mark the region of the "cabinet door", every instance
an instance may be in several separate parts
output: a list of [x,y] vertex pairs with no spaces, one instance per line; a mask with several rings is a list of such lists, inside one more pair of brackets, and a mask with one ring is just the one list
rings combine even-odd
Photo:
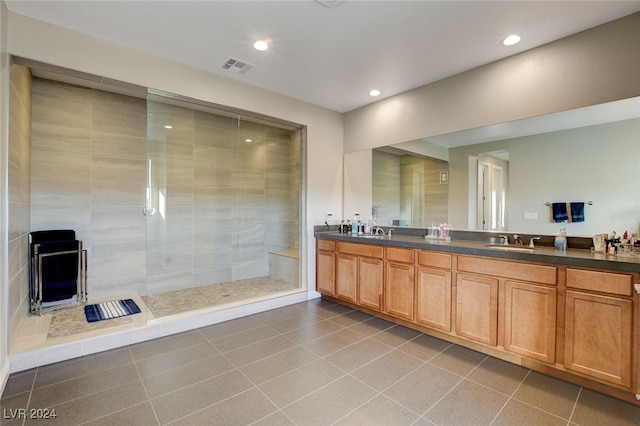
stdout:
[[356,302],[357,281],[358,271],[358,258],[355,256],[338,253],[337,256],[336,269],[335,296],[351,302]]
[[363,306],[378,310],[382,310],[383,285],[383,261],[380,259],[366,258],[360,257],[359,262],[358,287],[358,303]]
[[555,363],[556,331],[556,289],[550,287],[507,281],[505,299],[505,349],[517,353],[549,363]]
[[330,295],[334,295],[335,287],[335,256],[334,252],[322,251],[317,251],[316,282],[316,290],[321,293]]
[[498,283],[497,279],[466,274],[458,274],[456,282],[456,317],[455,332],[459,335],[482,343],[497,346]]
[[414,314],[414,285],[415,267],[409,264],[385,261],[385,268],[384,293],[384,306],[387,313],[404,319],[413,320]]
[[566,300],[565,361],[566,368],[623,386],[627,387],[631,385],[632,346],[632,300],[571,291],[567,291]]
[[425,267],[419,267],[417,276],[416,311],[416,321],[423,324],[439,329],[447,331],[451,331],[451,272]]

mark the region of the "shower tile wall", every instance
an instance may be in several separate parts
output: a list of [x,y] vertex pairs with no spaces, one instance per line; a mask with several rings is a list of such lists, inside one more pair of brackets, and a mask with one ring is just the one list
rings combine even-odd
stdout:
[[[399,155],[374,149],[372,153],[373,177],[372,181],[373,203],[376,210],[378,225],[391,225],[393,219],[405,219],[410,226],[417,227],[426,227],[432,222],[437,223],[448,222],[448,184],[441,184],[439,179],[440,171],[448,171],[448,163],[444,161],[411,155]],[[424,206],[416,210],[423,212],[423,217],[412,218],[412,205],[414,177],[414,172],[423,176],[423,194]]]
[[31,157],[31,230],[56,229],[74,229],[89,252],[88,271],[89,297],[95,298],[135,293],[146,294],[146,223],[141,211],[144,201],[146,166],[146,100],[35,78],[32,84],[33,103]]
[[30,230],[30,148],[31,133],[30,118],[32,109],[31,102],[31,73],[28,68],[20,65],[12,64],[10,68],[10,99],[8,165],[8,275],[9,280],[7,305],[8,311],[8,346],[10,350],[17,338],[28,313],[29,308],[28,285],[28,234]]
[[410,226],[417,227],[426,227],[433,223],[446,223],[448,220],[448,183],[444,184],[440,183],[440,171],[448,171],[448,163],[444,161],[433,159],[409,155],[401,156],[401,203],[402,217],[411,218],[411,205],[413,193],[414,173],[420,173],[423,177],[423,186],[422,191],[424,203],[421,215],[412,218]]
[[[88,250],[89,296],[95,298],[137,293],[141,295],[268,275],[268,252],[298,246],[299,226],[298,211],[300,179],[299,138],[295,132],[199,111],[72,85],[36,78],[32,82],[33,110],[31,128],[31,225],[26,232],[45,229],[74,229]],[[143,213],[147,175],[147,154],[152,161],[153,204],[157,211],[148,222]],[[165,198],[164,206],[160,205],[159,194]],[[169,121],[173,129],[163,128]]]
[[[158,206],[158,212],[149,220],[148,277],[148,294],[269,275],[268,252],[298,246],[299,150],[292,141],[292,132],[250,122],[158,102],[149,102],[148,109],[149,156],[152,162],[153,203]],[[166,200],[166,209],[159,206],[156,201],[161,198]]]
[[392,224],[392,219],[400,219],[400,160],[398,156],[393,154],[380,151],[374,149],[372,153],[372,163],[373,175],[372,179],[373,201],[373,207],[376,212],[376,221],[377,225],[387,226]]

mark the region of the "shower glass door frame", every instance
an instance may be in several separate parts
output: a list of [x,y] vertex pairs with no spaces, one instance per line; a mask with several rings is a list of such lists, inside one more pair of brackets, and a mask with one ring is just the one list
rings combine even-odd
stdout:
[[204,308],[217,307],[305,290],[303,274],[305,260],[300,249],[305,241],[303,204],[305,183],[305,127],[299,125],[178,96],[150,90],[147,99],[147,179],[143,212],[147,217],[147,306],[156,318]]

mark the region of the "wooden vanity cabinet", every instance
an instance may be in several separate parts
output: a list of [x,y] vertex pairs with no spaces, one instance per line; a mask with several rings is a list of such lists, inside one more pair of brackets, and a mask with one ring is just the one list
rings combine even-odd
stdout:
[[[504,348],[509,351],[550,363],[555,361],[557,314],[556,310],[557,290],[557,267],[550,266],[463,256],[458,256],[458,273],[456,285],[456,333],[474,340],[494,346],[498,344],[499,331],[504,333]],[[498,306],[499,293],[504,291],[504,307]],[[498,324],[499,310],[505,308],[502,323]]]
[[358,256],[338,252],[336,255],[336,273],[335,296],[350,302],[356,302],[357,298],[358,261]]
[[506,280],[505,287],[504,343],[505,350],[521,354],[548,363],[554,363],[556,353],[557,289],[553,287],[528,283]]
[[316,290],[321,293],[329,295],[335,295],[335,242],[333,241],[318,239],[317,242],[316,265]]
[[497,346],[498,326],[498,279],[494,278],[470,274],[458,273],[456,283],[456,310],[455,333],[459,335],[478,342],[493,346]]
[[361,257],[359,260],[359,271],[358,302],[360,305],[380,311],[383,309],[383,263],[382,259]]
[[632,343],[633,305],[632,299],[633,275],[568,268],[566,274],[567,289],[565,323],[565,367],[592,377],[626,387],[631,387],[633,355]]
[[366,244],[343,242],[338,242],[336,249],[336,267],[335,296],[345,300],[378,310],[382,310],[383,272],[383,249],[379,246]]
[[416,283],[415,316],[416,322],[437,329],[450,332],[451,328],[452,286],[452,255],[423,250],[419,250]]
[[615,396],[628,398],[627,391],[640,394],[640,348],[634,348],[640,338],[640,312],[634,312],[640,303],[639,296],[633,292],[634,284],[640,282],[640,273],[582,269],[577,267],[544,264],[394,246],[318,239],[316,288],[330,299],[374,313],[379,312],[381,316],[428,333],[430,329],[441,338],[451,337],[451,341],[480,350],[486,345],[486,352],[512,361],[517,354],[523,364],[546,365],[539,370],[566,379],[567,374],[581,377],[577,383],[590,379],[596,389]]
[[414,315],[415,261],[415,250],[411,249],[390,247],[385,247],[384,275],[384,311],[390,315],[409,320],[414,320]]

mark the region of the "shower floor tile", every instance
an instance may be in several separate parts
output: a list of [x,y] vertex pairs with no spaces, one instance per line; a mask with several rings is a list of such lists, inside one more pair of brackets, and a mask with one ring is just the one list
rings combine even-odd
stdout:
[[235,303],[252,299],[265,297],[273,294],[296,290],[300,286],[276,278],[268,277],[259,277],[249,279],[239,280],[231,282],[160,293],[147,296],[146,303],[150,311],[158,318],[206,308],[213,306]]
[[259,277],[248,279],[156,294],[149,296],[141,296],[134,294],[90,300],[89,303],[96,303],[109,300],[132,298],[141,309],[142,313],[119,318],[91,323],[87,323],[84,311],[84,305],[79,305],[40,316],[29,315],[11,352],[16,353],[112,333],[132,328],[145,326],[148,320],[231,304],[237,304],[299,289],[297,285],[268,277]]

